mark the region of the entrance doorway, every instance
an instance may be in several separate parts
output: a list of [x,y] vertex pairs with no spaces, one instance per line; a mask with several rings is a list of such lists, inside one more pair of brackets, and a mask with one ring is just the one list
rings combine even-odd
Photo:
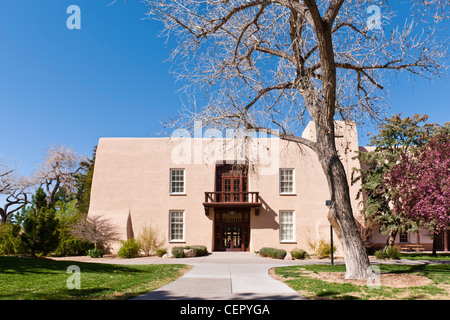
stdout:
[[250,233],[250,210],[248,209],[225,210],[215,209],[215,215],[214,226],[215,234],[214,251],[249,251]]

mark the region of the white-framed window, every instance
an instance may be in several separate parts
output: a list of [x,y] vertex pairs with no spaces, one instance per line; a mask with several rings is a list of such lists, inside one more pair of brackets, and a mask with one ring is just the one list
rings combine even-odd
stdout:
[[180,210],[172,210],[174,211],[170,211],[170,241],[175,242],[184,242],[184,211]]
[[295,240],[295,230],[294,215],[294,211],[280,211],[280,242],[294,242]]
[[185,194],[185,169],[170,169],[170,185],[171,183],[170,192],[172,194]]
[[280,194],[294,194],[294,169],[280,169]]

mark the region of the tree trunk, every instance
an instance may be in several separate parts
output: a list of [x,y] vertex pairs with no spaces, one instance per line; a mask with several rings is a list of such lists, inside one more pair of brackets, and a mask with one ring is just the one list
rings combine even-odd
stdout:
[[327,179],[330,191],[332,204],[328,218],[343,246],[345,254],[345,260],[346,270],[345,279],[365,279],[372,274],[369,259],[360,233],[355,222],[352,209],[348,183],[346,173],[337,153],[334,138],[334,122],[330,125],[329,129],[325,129],[320,123],[316,122],[316,139],[317,153],[321,164]]
[[389,236],[387,240],[387,246],[389,247],[393,247],[397,233],[398,233],[398,231],[392,230],[391,232],[390,230]]
[[433,232],[433,236],[432,251],[432,255],[435,256],[437,255],[437,244],[438,234],[435,233],[437,232]]

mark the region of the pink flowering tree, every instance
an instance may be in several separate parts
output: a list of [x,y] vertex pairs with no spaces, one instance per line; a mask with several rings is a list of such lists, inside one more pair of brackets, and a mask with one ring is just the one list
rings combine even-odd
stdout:
[[[432,230],[434,234],[434,238],[443,231],[449,229],[450,219],[450,136],[449,132],[442,132],[430,138],[426,144],[402,154],[397,162],[385,176],[385,182],[392,190],[393,209],[395,213],[413,221]],[[435,247],[433,244],[433,253],[435,253]]]

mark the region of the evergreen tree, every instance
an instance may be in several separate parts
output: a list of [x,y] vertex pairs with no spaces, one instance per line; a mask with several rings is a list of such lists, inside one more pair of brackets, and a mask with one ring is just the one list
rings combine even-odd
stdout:
[[47,207],[47,196],[41,187],[39,188],[34,196],[33,195],[32,205],[24,209],[22,214],[23,224],[22,223],[23,231],[21,238],[22,244],[26,250],[30,252],[32,256],[41,255],[46,255],[54,250],[58,246],[59,238],[58,220],[55,215],[55,209]]
[[92,157],[86,160],[81,162],[80,165],[82,172],[75,175],[76,182],[75,182],[77,190],[76,193],[76,197],[77,201],[76,206],[77,210],[81,213],[87,214],[89,210],[91,188],[93,177],[95,160],[96,156],[96,147],[94,147]]

